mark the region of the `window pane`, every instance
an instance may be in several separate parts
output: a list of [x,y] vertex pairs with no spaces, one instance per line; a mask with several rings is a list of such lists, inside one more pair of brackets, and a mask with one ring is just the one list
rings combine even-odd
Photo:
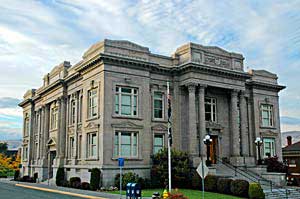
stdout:
[[122,143],[121,148],[121,156],[126,156],[127,157],[131,156],[131,146],[129,145],[123,145]]
[[96,135],[94,133],[92,136],[92,144],[96,144]]
[[131,115],[131,106],[128,106],[122,105],[121,110],[122,115]]
[[96,156],[96,152],[97,148],[96,145],[93,145],[92,148],[92,156]]
[[122,105],[131,105],[131,96],[126,95],[122,95],[121,102]]
[[122,93],[131,93],[131,90],[133,89],[129,88],[121,88]]
[[157,145],[163,145],[163,135],[155,135],[154,144]]
[[162,97],[162,93],[160,92],[154,92],[154,98],[158,98],[161,99]]
[[121,145],[122,144],[129,144],[130,146],[131,140],[131,134],[129,133],[122,133]]
[[158,109],[162,109],[162,101],[160,100],[154,100],[154,108]]

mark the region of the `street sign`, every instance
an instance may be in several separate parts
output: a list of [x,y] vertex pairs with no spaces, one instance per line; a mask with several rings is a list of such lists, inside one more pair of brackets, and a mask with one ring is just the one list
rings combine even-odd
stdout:
[[207,175],[209,171],[209,169],[206,165],[204,161],[201,161],[199,165],[196,170],[198,174],[199,174],[202,179],[204,179]]
[[123,167],[124,165],[124,158],[118,158],[118,165],[119,167]]

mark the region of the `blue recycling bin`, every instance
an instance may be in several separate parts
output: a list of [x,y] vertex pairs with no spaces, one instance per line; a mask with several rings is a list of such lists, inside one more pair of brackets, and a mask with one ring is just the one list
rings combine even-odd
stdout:
[[141,198],[142,194],[141,186],[140,185],[136,183],[132,183],[131,186],[131,188],[132,198],[135,199]]
[[126,198],[130,198],[131,199],[132,197],[132,193],[131,189],[132,187],[132,183],[127,183],[126,188]]

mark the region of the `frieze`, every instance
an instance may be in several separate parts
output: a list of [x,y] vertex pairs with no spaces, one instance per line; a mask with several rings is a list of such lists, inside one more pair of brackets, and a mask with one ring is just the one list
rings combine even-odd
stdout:
[[213,56],[205,54],[204,62],[205,64],[217,66],[226,68],[230,68],[230,61],[228,59],[222,58],[215,56]]
[[127,121],[125,122],[112,124],[112,127],[117,128],[125,128],[138,129],[142,129],[143,127],[142,125],[138,125],[132,122]]
[[151,129],[157,131],[167,131],[168,129],[165,125],[159,124],[152,126]]

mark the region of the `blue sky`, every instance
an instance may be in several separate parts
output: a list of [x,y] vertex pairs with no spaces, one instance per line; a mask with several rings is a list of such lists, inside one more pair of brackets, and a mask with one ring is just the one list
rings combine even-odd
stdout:
[[0,139],[12,139],[21,138],[22,118],[22,110],[16,106],[27,89],[39,87],[42,83],[42,78],[51,68],[65,60],[69,60],[73,64],[79,61],[84,51],[94,43],[105,38],[129,40],[148,47],[152,52],[167,55],[171,55],[178,46],[190,41],[206,45],[216,45],[230,51],[242,53],[245,58],[245,70],[252,69],[265,69],[278,74],[280,83],[288,87],[280,93],[280,107],[282,126],[282,131],[300,130],[300,77],[300,1],[286,0],[279,1],[275,0],[253,1],[217,1],[165,0],[161,1],[151,0],[138,1],[112,0],[108,1],[92,0],[68,0],[36,1],[2,0],[0,6]]

